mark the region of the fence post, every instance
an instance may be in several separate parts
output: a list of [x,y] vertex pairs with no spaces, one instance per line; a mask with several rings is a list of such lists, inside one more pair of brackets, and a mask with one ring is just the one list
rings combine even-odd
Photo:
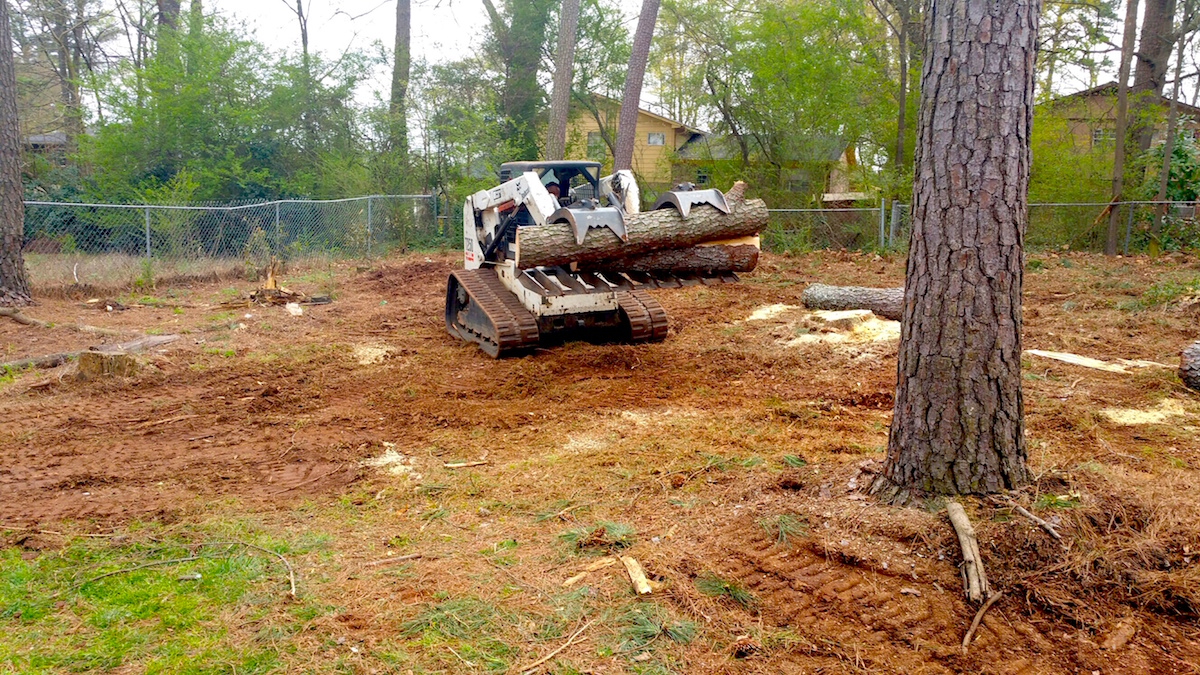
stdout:
[[144,209],[144,224],[145,246],[145,253],[147,264],[150,264],[151,260],[151,244],[150,221],[150,209],[148,205]]
[[274,225],[276,237],[276,256],[282,258],[282,240],[280,214],[280,201],[275,201],[275,214]]
[[1129,254],[1129,246],[1130,236],[1134,213],[1134,204],[1128,204],[1127,207],[1128,211],[1123,250],[1123,255],[1127,257]]
[[890,221],[887,242],[888,249],[893,248],[898,225],[901,215],[899,209],[900,204],[897,200],[893,200],[891,207]]
[[886,248],[887,242],[885,229],[886,215],[886,199],[881,196],[879,211],[878,239],[880,248]]
[[369,195],[367,201],[367,258],[371,258],[372,242],[372,220],[373,200]]

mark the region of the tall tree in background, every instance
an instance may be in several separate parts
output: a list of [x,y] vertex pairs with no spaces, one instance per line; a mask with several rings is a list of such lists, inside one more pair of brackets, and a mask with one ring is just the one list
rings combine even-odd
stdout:
[[504,117],[504,136],[515,153],[514,160],[533,160],[537,158],[541,143],[538,135],[539,115],[544,99],[544,92],[538,81],[538,77],[550,11],[554,5],[553,0],[510,0],[505,3],[503,15],[491,0],[484,0],[493,33],[490,46],[504,75],[504,82],[501,98],[501,110]]
[[579,0],[563,0],[560,12],[560,18],[550,110],[545,156],[549,160],[558,160],[563,159],[566,141],[566,130],[568,119],[577,28],[580,6]]
[[27,304],[31,299],[22,252],[24,233],[24,211],[20,161],[21,147],[17,115],[16,86],[8,0],[0,0],[0,306],[17,306]]
[[1137,58],[1132,89],[1134,114],[1130,132],[1133,136],[1137,149],[1143,152],[1149,148],[1153,139],[1159,99],[1163,94],[1168,74],[1171,55],[1177,43],[1200,26],[1200,2],[1196,0],[1146,0],[1140,35],[1137,47]]
[[[1127,0],[1121,58],[1117,83],[1117,107],[1114,140],[1114,160],[1112,176],[1112,203],[1120,200],[1123,189],[1124,163],[1128,142],[1126,130],[1128,117],[1128,84],[1137,25],[1137,15],[1139,0]],[[1119,222],[1118,208],[1110,208],[1104,249],[1105,255],[1116,256]]]
[[391,118],[390,138],[392,149],[403,154],[407,154],[407,95],[411,65],[411,0],[396,0],[396,28],[393,69],[389,107]]
[[913,194],[913,222],[907,266],[896,397],[885,470],[893,488],[955,494],[994,492],[1028,482],[1021,389],[1021,296],[1035,63],[1040,0],[939,0],[928,6]]
[[636,138],[636,128],[643,81],[658,12],[661,0],[643,0],[637,28],[634,37],[620,110],[614,154],[613,171],[632,169],[633,152]]
[[173,28],[177,27],[181,4],[180,0],[157,0],[159,25]]
[[905,154],[909,84],[908,77],[912,52],[918,52],[922,43],[920,20],[921,6],[914,0],[887,0],[887,4],[893,9],[895,16],[888,12],[878,0],[870,0],[873,6],[897,39],[898,80],[897,103],[897,129],[893,155],[893,169],[898,179],[902,176],[907,166],[905,162]]

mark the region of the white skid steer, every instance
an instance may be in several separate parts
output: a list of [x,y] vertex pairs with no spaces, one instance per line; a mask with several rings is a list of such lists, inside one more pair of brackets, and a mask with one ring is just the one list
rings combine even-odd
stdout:
[[[464,270],[452,272],[446,288],[445,323],[451,335],[476,344],[492,358],[527,351],[542,344],[571,339],[638,342],[661,341],[668,333],[667,313],[645,289],[682,285],[668,275],[651,275],[611,271],[587,271],[561,266],[518,269],[512,249],[518,227],[567,222],[579,244],[593,228],[605,228],[626,242],[625,216],[638,211],[637,185],[630,171],[600,178],[600,163],[583,161],[510,162],[501,166],[501,185],[472,194],[463,205]],[[685,218],[693,205],[704,203],[729,213],[723,194],[717,190],[695,190],[689,185],[663,195],[654,208],[676,208]],[[737,280],[731,274],[721,280]]]

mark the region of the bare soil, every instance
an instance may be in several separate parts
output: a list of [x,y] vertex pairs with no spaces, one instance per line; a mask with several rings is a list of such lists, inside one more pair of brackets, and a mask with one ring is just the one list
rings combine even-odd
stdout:
[[[26,312],[56,327],[31,329],[0,318],[0,361],[71,350],[151,333],[181,333],[183,339],[147,357],[139,376],[83,383],[65,368],[19,374],[0,389],[0,529],[54,527],[65,521],[92,532],[142,520],[178,520],[229,508],[303,529],[303,505],[387,504],[387,526],[373,515],[356,534],[353,519],[336,543],[340,556],[361,561],[392,553],[398,531],[430,555],[410,582],[341,573],[322,592],[339,594],[340,627],[364,645],[364,673],[372,668],[369,648],[396,628],[378,617],[402,616],[441,592],[490,596],[496,579],[518,580],[532,604],[587,564],[559,541],[561,531],[605,520],[631,525],[638,533],[629,551],[662,586],[653,596],[702,627],[702,638],[678,650],[677,672],[1122,672],[1183,673],[1200,671],[1200,397],[1180,386],[1172,368],[1132,367],[1127,375],[1026,356],[1025,393],[1030,463],[1038,483],[1009,497],[967,501],[994,588],[1006,593],[987,614],[966,656],[958,646],[977,608],[963,599],[956,539],[936,499],[905,510],[881,506],[863,493],[884,458],[895,380],[896,342],[885,326],[835,338],[797,306],[806,282],[884,286],[902,284],[903,259],[828,251],[795,257],[767,256],[741,284],[655,292],[671,316],[672,334],[661,344],[637,346],[576,343],[498,362],[446,335],[442,319],[444,284],[454,256],[417,254],[285,282],[302,292],[333,292],[335,300],[293,317],[281,307],[222,308],[217,305],[254,288],[251,283],[210,283],[117,298],[125,310],[106,311],[113,298],[49,298]],[[1196,339],[1200,306],[1177,297],[1158,307],[1131,309],[1153,283],[1200,275],[1196,258],[1108,260],[1085,254],[1040,254],[1026,278],[1024,347],[1177,365],[1180,349]],[[586,639],[562,656],[591,672],[622,672],[631,662],[588,648]],[[694,580],[711,575],[740,584],[757,600],[748,606],[699,593]],[[509,537],[522,544],[502,577],[477,551]],[[618,567],[597,573],[604,600],[630,601]],[[1065,546],[1009,509],[1019,503],[1059,525]],[[405,459],[396,473],[366,463],[390,451]],[[781,540],[771,526],[783,514],[804,530]],[[70,328],[83,323],[123,332],[102,338]],[[1129,410],[1155,413],[1136,424],[1117,413]],[[486,461],[465,470],[444,466],[459,461]],[[436,507],[445,517],[421,518]]]

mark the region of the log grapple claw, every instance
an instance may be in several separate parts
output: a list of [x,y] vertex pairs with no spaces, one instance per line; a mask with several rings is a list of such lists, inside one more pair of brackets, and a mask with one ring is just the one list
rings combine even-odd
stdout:
[[672,207],[678,211],[681,217],[687,218],[693,205],[707,204],[726,214],[731,212],[724,195],[720,190],[714,189],[697,190],[695,185],[691,183],[681,183],[671,190],[661,193],[651,210],[657,210]]

